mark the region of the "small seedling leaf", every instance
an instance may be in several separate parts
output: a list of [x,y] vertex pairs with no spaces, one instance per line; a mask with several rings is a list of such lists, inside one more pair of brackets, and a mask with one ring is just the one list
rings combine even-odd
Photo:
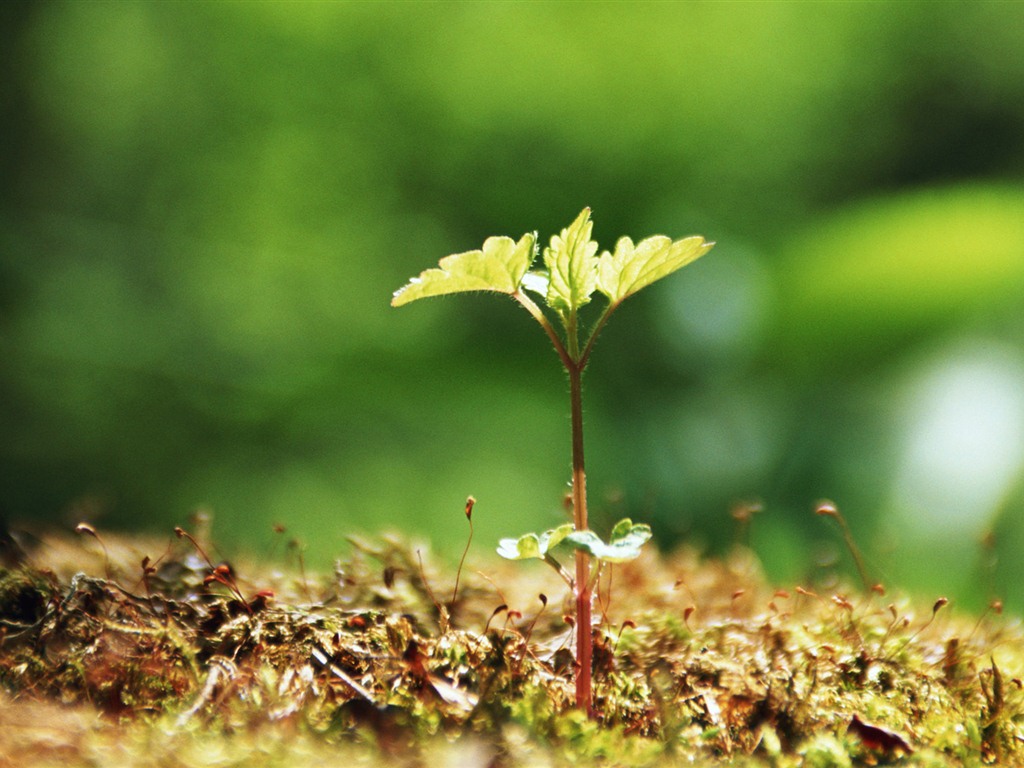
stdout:
[[517,242],[507,237],[491,237],[486,240],[482,249],[450,255],[440,260],[439,267],[426,270],[394,293],[391,303],[395,308],[422,298],[462,292],[491,291],[512,294],[518,290],[536,254],[536,233],[527,233]]
[[605,252],[599,257],[596,288],[607,297],[612,305],[616,305],[645,287],[694,261],[708,251],[715,244],[707,242],[701,236],[691,236],[674,242],[664,236],[652,236],[635,245],[629,237],[621,237],[616,245],[614,253]]
[[561,235],[552,236],[549,247],[545,248],[543,257],[549,276],[546,297],[547,304],[564,318],[574,315],[579,308],[588,303],[597,284],[597,243],[591,239],[592,225],[589,208],[585,208],[568,228],[562,230]]
[[545,553],[556,547],[574,531],[574,527],[572,523],[566,523],[562,525],[547,531],[541,535],[540,540]]
[[634,524],[627,518],[619,522],[613,529],[609,543],[606,543],[592,531],[576,531],[567,536],[565,540],[575,548],[584,550],[596,558],[605,562],[620,563],[635,559],[640,555],[642,546],[651,538],[652,532],[648,524]]
[[544,558],[541,553],[537,534],[531,533],[522,536],[517,539],[511,538],[500,539],[497,552],[501,557],[512,560],[519,560],[537,558]]
[[527,533],[517,539],[509,538],[500,540],[497,552],[502,557],[512,560],[535,559],[545,559],[546,555],[570,535],[574,531],[572,523],[566,523],[556,528],[548,530],[539,535],[535,533]]
[[613,527],[609,538],[612,543],[631,534],[634,528],[639,527],[646,528],[649,532],[649,526],[635,526],[630,518],[623,518]]

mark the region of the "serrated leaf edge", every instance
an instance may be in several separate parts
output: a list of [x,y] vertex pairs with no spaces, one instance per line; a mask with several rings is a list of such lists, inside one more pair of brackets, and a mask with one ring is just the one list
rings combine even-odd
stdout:
[[[525,233],[517,242],[506,236],[487,237],[482,248],[449,255],[442,258],[437,267],[426,269],[392,294],[391,306],[398,307],[423,298],[467,292],[488,291],[511,294],[519,290],[524,278],[537,255],[537,233]],[[473,268],[484,266],[488,260],[492,260],[498,279],[491,280],[474,273]],[[504,248],[511,249],[506,255],[499,252]]]
[[[715,245],[697,234],[674,241],[663,235],[654,235],[634,244],[631,238],[624,236],[617,241],[614,252],[605,251],[598,258],[596,289],[607,297],[611,303],[616,305],[643,289],[689,264],[706,254]],[[624,276],[635,269],[635,273],[628,275],[624,286]]]
[[[598,243],[590,238],[594,224],[590,219],[590,208],[584,208],[574,221],[557,235],[551,237],[549,246],[544,249],[543,258],[549,278],[545,300],[549,306],[564,317],[573,313],[590,301],[597,284]],[[561,259],[564,253],[565,261]]]

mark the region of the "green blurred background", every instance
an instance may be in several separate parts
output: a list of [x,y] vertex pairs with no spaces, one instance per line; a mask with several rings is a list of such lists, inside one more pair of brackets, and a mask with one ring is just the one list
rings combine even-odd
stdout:
[[[523,310],[499,296],[474,296],[389,308],[391,291],[447,253],[477,248],[489,234],[554,233],[591,205],[597,239],[607,248],[620,236],[703,234],[719,243],[707,257],[627,303],[602,335],[586,378],[587,450],[594,523],[600,530],[623,514],[652,523],[662,547],[688,541],[718,552],[746,534],[776,580],[786,582],[850,564],[835,526],[811,513],[818,498],[832,498],[844,512],[878,581],[982,604],[995,595],[1024,608],[1024,63],[1024,7],[1010,3],[258,3],[50,1],[2,5],[2,149],[0,196],[0,513],[11,522],[76,522],[165,533],[199,507],[213,510],[217,536],[234,548],[272,549],[276,522],[307,545],[307,560],[329,564],[350,534],[400,528],[457,555],[465,539],[464,499],[476,495],[477,546],[563,520],[569,449],[566,382],[548,342]],[[739,533],[729,511],[742,502],[762,505],[748,534]]]

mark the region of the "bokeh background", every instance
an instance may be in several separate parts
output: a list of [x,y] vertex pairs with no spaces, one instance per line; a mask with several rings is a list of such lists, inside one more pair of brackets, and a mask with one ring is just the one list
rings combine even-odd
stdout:
[[[446,298],[391,310],[391,291],[447,253],[477,248],[488,235],[539,231],[543,242],[591,205],[596,239],[609,248],[619,236],[703,234],[719,243],[707,257],[625,303],[600,338],[586,382],[588,471],[595,527],[627,515],[653,523],[661,547],[692,542],[713,552],[748,539],[774,577],[784,582],[851,565],[833,521],[813,515],[815,501],[830,497],[843,510],[877,580],[978,605],[998,595],[1019,612],[1024,602],[1024,7],[1013,3],[523,3],[81,2],[7,2],[0,10],[2,153],[0,194],[0,513],[13,525],[91,521],[102,528],[166,532],[199,508],[213,510],[217,538],[235,548],[270,551],[276,523],[303,542],[311,562],[329,563],[351,534],[397,528],[456,555],[465,541],[464,498],[477,496],[475,548],[563,520],[569,453],[567,387],[548,341],[521,308],[496,295]],[[732,517],[738,504],[761,507],[746,531]]]

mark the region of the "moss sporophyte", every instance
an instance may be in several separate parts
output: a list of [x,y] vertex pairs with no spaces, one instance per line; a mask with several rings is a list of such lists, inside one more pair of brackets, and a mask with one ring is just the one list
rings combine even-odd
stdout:
[[[704,255],[714,244],[697,235],[674,241],[664,236],[652,236],[636,244],[628,237],[619,238],[614,251],[598,253],[598,243],[591,239],[592,224],[588,207],[542,251],[542,266],[531,270],[538,253],[537,233],[525,233],[517,242],[508,237],[488,237],[481,249],[450,255],[440,260],[439,267],[426,270],[393,294],[391,305],[396,307],[431,296],[486,290],[509,295],[529,312],[549,337],[567,373],[570,390],[573,522],[539,534],[533,533],[499,542],[498,554],[510,559],[540,559],[555,567],[575,592],[577,657],[576,705],[592,714],[592,597],[596,574],[602,563],[622,562],[637,557],[643,544],[651,537],[651,527],[624,519],[614,526],[607,543],[588,528],[583,429],[582,376],[597,338],[610,316],[626,298]],[[596,291],[608,301],[587,332],[581,335],[579,310],[591,301]],[[564,570],[550,552],[561,544],[575,549],[575,576]],[[539,296],[546,305],[546,313],[529,294]],[[562,327],[560,334],[550,316]]]

